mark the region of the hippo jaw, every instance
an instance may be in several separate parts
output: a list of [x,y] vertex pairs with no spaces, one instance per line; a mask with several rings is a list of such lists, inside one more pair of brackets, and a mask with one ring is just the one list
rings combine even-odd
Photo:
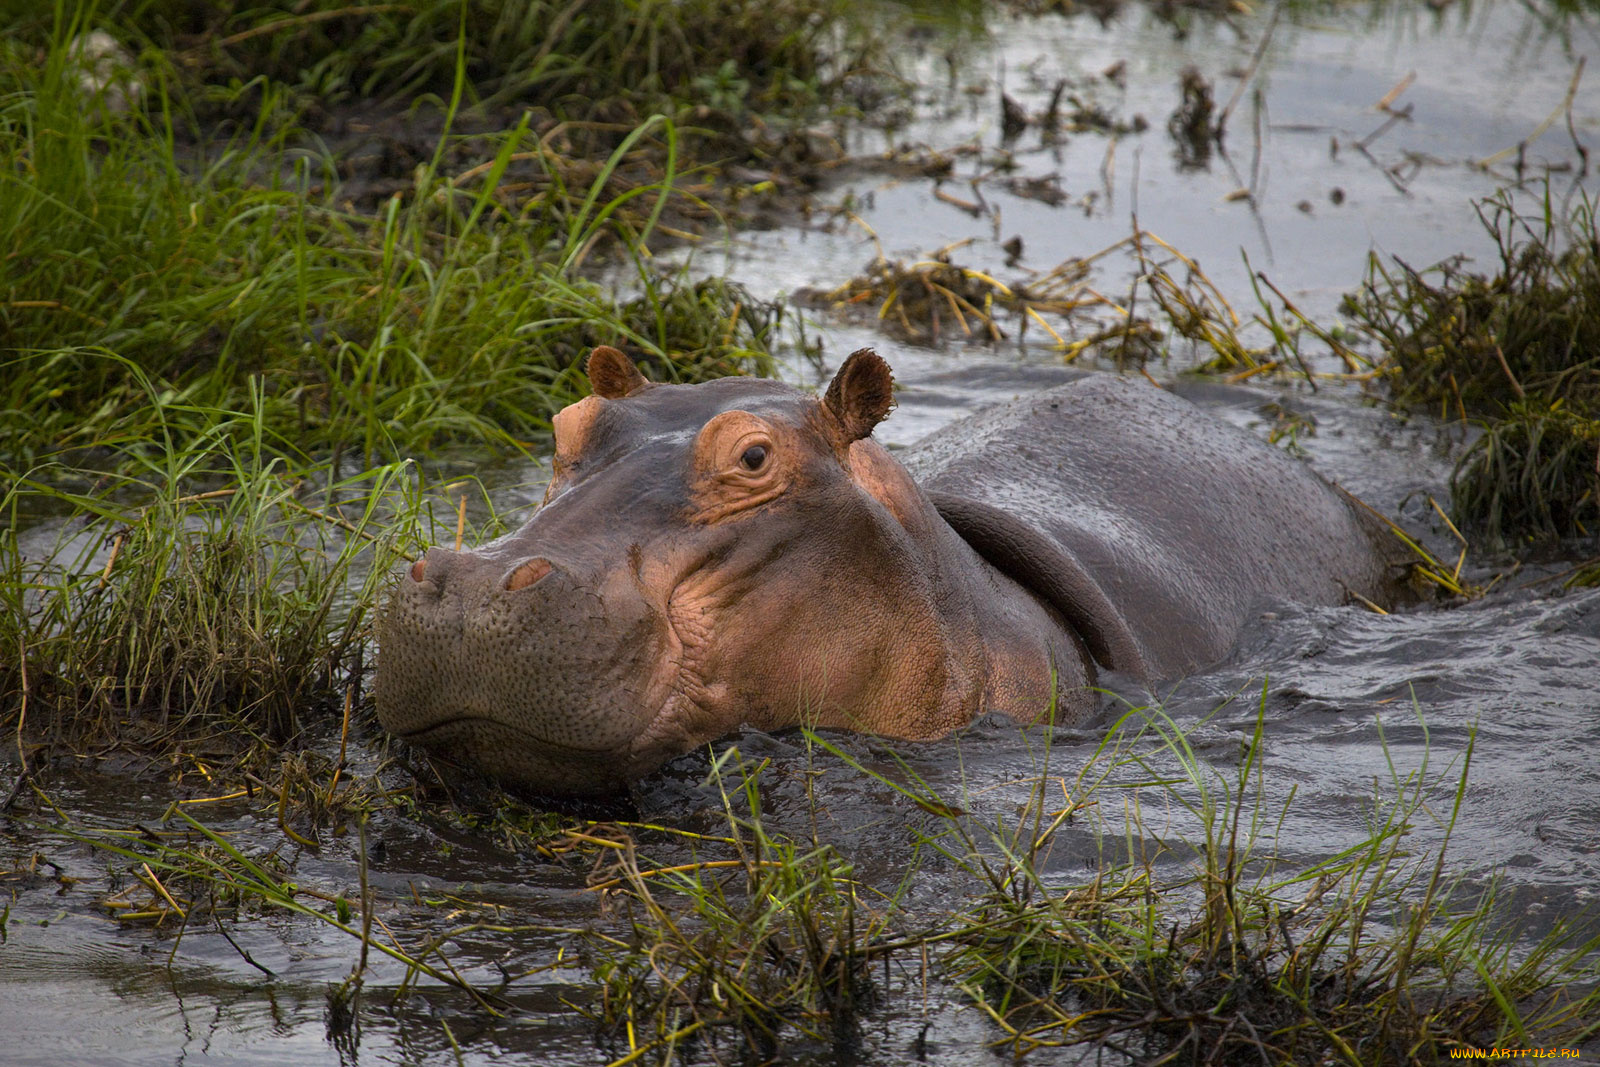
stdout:
[[673,727],[684,704],[683,648],[660,605],[650,603],[627,573],[611,573],[589,581],[539,555],[508,569],[504,542],[477,552],[430,551],[412,572],[401,577],[377,623],[379,651],[375,698],[381,725],[407,740],[506,781],[553,793],[579,794],[613,792],[682,750]]

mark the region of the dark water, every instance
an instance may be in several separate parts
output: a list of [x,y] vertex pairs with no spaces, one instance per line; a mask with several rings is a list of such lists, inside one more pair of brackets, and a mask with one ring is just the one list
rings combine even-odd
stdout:
[[[1108,137],[1084,134],[1052,148],[1022,140],[1016,157],[1024,175],[1059,174],[1070,193],[1101,192],[1088,207],[1049,207],[986,189],[1001,218],[973,219],[932,199],[929,181],[856,177],[822,196],[853,201],[891,254],[914,257],[970,236],[962,261],[1002,273],[1000,240],[1025,233],[1028,267],[1099,249],[1126,234],[1136,193],[1141,224],[1197,255],[1232,300],[1249,305],[1240,248],[1318,315],[1358,280],[1369,246],[1420,261],[1488,248],[1468,204],[1509,176],[1507,160],[1472,166],[1526,137],[1563,98],[1576,54],[1600,55],[1592,18],[1555,25],[1521,4],[1454,5],[1438,15],[1412,5],[1361,6],[1279,23],[1260,75],[1266,109],[1257,124],[1248,93],[1233,117],[1233,161],[1179,172],[1162,128],[1183,62],[1199,62],[1229,95],[1225,70],[1248,63],[1265,18],[1188,19],[1186,36],[1138,7],[1110,21],[991,19],[992,40],[967,42],[949,93],[948,39],[937,26],[916,34],[927,100],[899,141],[995,144],[996,97],[963,91],[994,76],[1030,109],[1039,109],[1059,75],[1080,80],[1116,114],[1146,113],[1152,130],[1120,139],[1107,181]],[[1358,609],[1282,607],[1251,625],[1230,661],[1154,695],[1119,684],[1104,713],[1156,699],[1218,782],[1232,774],[1260,716],[1265,740],[1264,809],[1276,813],[1261,845],[1288,865],[1314,862],[1365,839],[1375,812],[1426,770],[1428,804],[1412,817],[1411,849],[1422,854],[1443,839],[1455,783],[1474,737],[1471,771],[1446,863],[1471,888],[1501,879],[1506,912],[1533,939],[1559,918],[1595,911],[1600,848],[1600,590],[1561,591],[1557,559],[1514,575],[1472,604],[1382,616]],[[256,970],[212,925],[184,932],[118,924],[96,906],[118,861],[48,832],[48,809],[24,797],[29,823],[9,823],[0,848],[0,908],[10,901],[0,952],[0,1062],[11,1064],[446,1064],[467,1063],[603,1064],[627,1049],[596,1046],[592,1026],[565,1003],[592,1004],[588,963],[560,931],[477,932],[452,943],[462,976],[493,987],[502,973],[547,968],[511,986],[509,1015],[494,1020],[461,995],[431,986],[395,1002],[404,968],[379,958],[365,984],[358,1041],[329,1039],[327,989],[351,971],[357,948],[347,937],[282,912],[229,926],[235,942],[275,976]],[[557,863],[441,817],[374,819],[372,881],[380,917],[408,943],[478,920],[556,928],[610,923],[585,887],[588,865]],[[1316,432],[1300,440],[1315,466],[1390,514],[1401,514],[1441,554],[1454,551],[1425,499],[1441,495],[1459,439],[1424,419],[1401,420],[1346,390],[1175,382],[1174,386],[1225,419],[1265,433],[1275,403],[1315,417]],[[936,832],[939,821],[881,782],[790,736],[735,738],[747,760],[771,759],[761,790],[769,828],[836,844],[867,885],[890,891],[913,860],[915,831]],[[879,435],[904,444],[983,404],[1056,382],[1066,373],[1047,349],[1016,345],[929,350],[893,345],[867,326],[823,326],[832,363],[857,344],[876,344],[897,369],[900,407]],[[894,779],[913,772],[983,822],[1012,819],[1039,779],[1043,734],[986,721],[952,742],[902,747],[903,767],[868,739],[840,739],[856,760]],[[884,1006],[861,1023],[858,1062],[987,1063],[998,1032],[948,986],[895,969]],[[839,283],[873,254],[857,227],[766,232],[696,259],[698,270],[725,266],[761,294]],[[1070,885],[1098,856],[1196,836],[1193,816],[1158,791],[1112,790],[1092,813],[1060,835],[1044,863],[1051,878]],[[354,834],[326,839],[319,854],[291,849],[260,802],[233,801],[192,810],[247,850],[278,849],[302,886],[352,894],[358,879]],[[51,800],[80,824],[152,827],[179,794],[121,776],[68,771],[51,775]],[[723,823],[721,795],[703,782],[709,758],[699,753],[640,784],[637,819],[714,834]],[[958,907],[978,889],[957,867],[927,857],[906,903],[925,919]],[[1412,69],[1414,115],[1369,146],[1377,162],[1329,143],[1359,140],[1383,121],[1371,107]],[[1055,734],[1048,766],[1069,780],[1094,759],[1105,723]],[[1562,122],[1524,153],[1544,166],[1576,165]],[[1600,145],[1600,93],[1583,87],[1573,110],[1578,137]],[[641,843],[660,861],[682,858],[683,846],[641,831]],[[1115,59],[1127,60],[1125,89],[1093,80]],[[1382,167],[1421,158],[1402,191]],[[1180,847],[1156,867],[1178,875],[1194,858]],[[351,773],[371,774],[380,752],[363,745]],[[1254,205],[1224,198],[1260,173]],[[800,1049],[795,1061],[835,1062],[831,1049]],[[1111,287],[1126,284],[1127,264],[1108,266]],[[1152,367],[1169,384],[1181,367]]]

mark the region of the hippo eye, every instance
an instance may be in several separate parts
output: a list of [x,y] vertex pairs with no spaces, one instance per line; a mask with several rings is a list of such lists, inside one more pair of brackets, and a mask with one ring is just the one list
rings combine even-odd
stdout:
[[767,459],[767,450],[765,446],[759,445],[752,445],[743,452],[740,458],[740,463],[746,470],[754,472],[760,469]]

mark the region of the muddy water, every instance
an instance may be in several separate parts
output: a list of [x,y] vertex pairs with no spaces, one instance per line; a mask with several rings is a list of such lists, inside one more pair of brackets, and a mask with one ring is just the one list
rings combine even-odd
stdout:
[[[989,39],[933,23],[913,32],[924,95],[917,118],[892,138],[943,150],[976,143],[983,152],[957,158],[957,177],[991,171],[1000,134],[996,94],[967,91],[994,77],[1029,111],[1042,111],[1058,77],[1117,117],[1146,116],[1145,135],[1073,135],[1053,146],[1026,131],[1011,150],[1018,174],[1058,177],[1075,202],[1052,208],[983,183],[988,213],[975,218],[932,197],[932,181],[854,172],[821,196],[852,205],[891,255],[913,258],[967,237],[960,261],[1007,276],[1001,241],[1024,236],[1023,272],[1104,247],[1127,233],[1135,205],[1142,225],[1196,256],[1232,301],[1249,304],[1240,250],[1316,314],[1357,281],[1369,246],[1419,262],[1488,248],[1467,201],[1494,190],[1515,159],[1484,160],[1528,137],[1563,98],[1576,54],[1600,55],[1592,20],[1552,27],[1520,4],[1454,5],[1437,14],[1407,5],[1349,8],[1281,22],[1230,124],[1229,159],[1180,170],[1164,130],[1180,66],[1193,61],[1230,96],[1229,69],[1247,67],[1266,18],[1185,19],[1185,32],[1136,7],[1111,20],[991,18]],[[1111,677],[1104,719],[1156,697],[1218,774],[1231,772],[1260,715],[1265,725],[1265,806],[1274,812],[1295,793],[1267,846],[1289,864],[1315,862],[1361,839],[1396,780],[1426,769],[1434,804],[1412,821],[1416,852],[1441,840],[1453,780],[1474,737],[1471,773],[1448,857],[1469,890],[1500,878],[1525,939],[1594,906],[1600,866],[1600,590],[1560,592],[1558,559],[1515,576],[1472,605],[1380,617],[1357,609],[1280,607],[1251,626],[1228,662],[1153,695]],[[569,1005],[593,1005],[587,959],[556,930],[468,934],[451,957],[464,977],[491,988],[515,973],[503,1019],[431,984],[395,1001],[404,968],[379,958],[367,980],[355,1035],[330,1039],[327,992],[356,962],[349,938],[281,912],[229,925],[232,944],[212,925],[176,932],[113,922],[94,903],[126,883],[125,864],[49,831],[50,811],[26,796],[0,843],[1,892],[10,903],[0,950],[0,1062],[23,1064],[605,1063],[627,1047],[595,1044],[594,1027]],[[606,927],[582,865],[552,862],[446,817],[380,814],[371,825],[371,878],[380,918],[409,943],[480,920],[518,926]],[[1424,500],[1441,492],[1459,440],[1424,420],[1400,420],[1346,393],[1263,386],[1233,388],[1180,378],[1177,364],[1150,370],[1221,417],[1265,433],[1275,403],[1315,420],[1300,442],[1318,468],[1446,547]],[[734,738],[745,759],[770,759],[761,793],[770,828],[837,845],[867,884],[890,891],[917,857],[912,841],[941,824],[883,784],[790,736]],[[979,406],[1068,376],[1048,349],[1029,344],[918,349],[890,343],[868,325],[823,324],[830,361],[859,344],[876,344],[894,363],[903,388],[884,437],[903,444]],[[884,999],[845,1048],[798,1046],[793,1062],[988,1063],[996,1031],[937,979],[926,997],[915,967],[883,974]],[[982,722],[956,742],[902,748],[905,769],[866,739],[840,740],[857,761],[893,777],[913,772],[984,820],[1011,819],[1040,773],[1042,733]],[[742,237],[731,249],[699,253],[697,269],[724,268],[763,294],[834,285],[869,259],[874,246],[854,224],[816,225]],[[248,851],[276,850],[298,883],[326,894],[356,893],[356,835],[325,836],[317,853],[290,846],[261,802],[233,801],[193,810]],[[1154,795],[1135,824],[1115,805],[1064,834],[1045,865],[1066,885],[1100,854],[1176,842],[1194,829],[1181,810]],[[81,825],[153,827],[172,801],[191,797],[124,776],[65,771],[51,775],[51,800]],[[721,825],[721,796],[703,782],[710,759],[697,753],[639,785],[638,819],[712,833]],[[977,887],[953,865],[925,856],[907,902],[925,919],[960,905]],[[1562,120],[1524,152],[1524,166],[1551,169],[1558,197],[1575,181],[1576,156]],[[1055,733],[1048,765],[1069,777],[1093,757],[1105,723]],[[1600,145],[1600,93],[1583,87],[1572,112],[1579,139]],[[1417,76],[1394,103],[1413,115],[1355,150],[1386,119],[1371,108],[1411,71]],[[683,846],[641,831],[642,846],[660,863],[683,859]],[[351,773],[371,774],[381,752],[365,738]],[[1107,263],[1107,287],[1126,286],[1128,264]],[[1181,847],[1156,865],[1175,875],[1186,863]],[[1099,73],[1123,59],[1123,87]],[[1252,200],[1227,199],[1255,176]]]

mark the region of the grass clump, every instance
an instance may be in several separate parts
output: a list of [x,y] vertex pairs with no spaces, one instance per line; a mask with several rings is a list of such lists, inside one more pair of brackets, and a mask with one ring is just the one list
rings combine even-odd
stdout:
[[[360,689],[369,613],[392,565],[421,545],[423,506],[409,462],[346,473],[329,464],[292,469],[270,457],[260,410],[252,417],[216,417],[188,448],[150,456],[130,445],[125,475],[41,465],[22,473],[0,501],[12,534],[0,542],[0,717],[20,746],[60,751],[140,751],[151,759],[193,766],[235,759],[251,751],[270,763],[310,725],[339,722],[339,711]],[[164,416],[175,406],[151,400],[151,409]]]
[[869,311],[892,335],[913,343],[937,344],[949,336],[995,343],[1008,337],[1000,321],[1005,313],[1014,317],[1021,334],[1025,335],[1031,320],[1074,356],[1092,342],[1068,343],[1044,316],[1055,316],[1065,327],[1083,310],[1110,304],[1087,284],[1093,262],[1113,249],[1083,259],[1071,258],[1040,277],[1008,284],[982,271],[953,263],[952,255],[965,241],[933,252],[927,259],[908,264],[878,255],[862,274],[829,291],[806,290],[796,294],[797,301],[843,313],[858,309]]
[[1345,300],[1345,313],[1383,345],[1391,395],[1398,405],[1481,424],[1483,432],[1464,453],[1451,480],[1455,519],[1503,543],[1600,533],[1600,237],[1592,201],[1582,199],[1563,217],[1546,191],[1542,211],[1533,215],[1517,209],[1508,190],[1477,205],[1480,218],[1497,245],[1498,259],[1494,276],[1469,271],[1459,256],[1422,272],[1397,261],[1392,270],[1374,257],[1364,286]]
[[[643,863],[631,838],[591,878],[591,888],[612,894],[612,908],[625,918],[626,929],[594,944],[593,976],[600,993],[593,1014],[604,1042],[638,1051],[641,1045],[669,1057],[676,1046],[695,1037],[714,1058],[728,1052],[767,1061],[795,1043],[834,1049],[851,1049],[860,1017],[873,1006],[878,990],[868,970],[884,918],[863,905],[852,865],[832,845],[798,841],[771,831],[762,821],[761,767],[732,768],[738,749],[729,749],[710,772],[722,795],[727,836],[712,842],[714,853],[727,859],[705,859],[697,841],[689,862],[650,868]],[[735,1048],[721,1047],[730,1036]]]
[[[1257,310],[1245,321],[1200,266],[1198,262],[1150,231],[1136,231],[1130,240],[1139,266],[1139,279],[1168,322],[1172,333],[1186,340],[1199,360],[1196,371],[1223,375],[1232,384],[1262,375],[1289,373],[1303,378],[1314,392],[1319,378],[1338,377],[1328,372],[1314,372],[1301,348],[1308,333],[1342,361],[1347,377],[1368,374],[1370,365],[1352,350],[1337,329],[1325,329],[1300,310],[1265,273],[1254,269],[1245,255]],[[1243,331],[1257,326],[1267,335],[1262,343],[1253,346],[1244,340]],[[1140,288],[1137,281],[1128,298],[1130,309],[1137,306]]]

